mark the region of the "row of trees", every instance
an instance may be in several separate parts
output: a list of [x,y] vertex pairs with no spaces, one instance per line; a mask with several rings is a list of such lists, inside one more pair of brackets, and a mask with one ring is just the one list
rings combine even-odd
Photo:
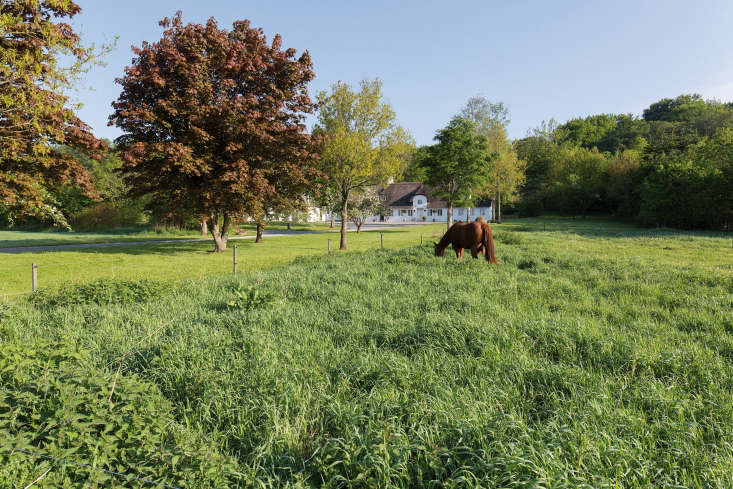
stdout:
[[[507,138],[508,113],[504,105],[475,96],[435,137],[435,144],[418,148],[384,99],[380,80],[364,80],[356,90],[341,81],[311,99],[306,86],[315,77],[309,53],[283,48],[279,34],[270,41],[247,21],[234,22],[231,30],[221,29],[213,18],[204,24],[184,24],[180,13],[160,23],[165,28],[161,40],[134,48],[135,58],[118,82],[123,88],[108,122],[124,131],[114,144],[97,139],[75,113],[75,106],[63,93],[105,52],[87,49],[65,21],[80,12],[71,0],[12,0],[0,6],[0,218],[8,223],[32,216],[69,228],[68,215],[109,216],[112,209],[146,209],[175,222],[202,222],[215,239],[216,251],[224,251],[232,224],[246,217],[257,221],[259,241],[268,216],[302,214],[307,203],[322,205],[341,214],[341,249],[346,249],[346,223],[351,218],[360,229],[366,216],[384,212],[370,186],[401,177],[424,181],[449,203],[449,222],[454,206],[470,206],[479,199],[493,198],[496,218],[501,221],[501,203],[517,201],[521,214],[530,215],[549,210],[578,213],[610,212],[644,222],[687,227],[727,227],[731,216],[731,157],[733,153],[733,105],[701,100],[700,96],[684,96],[653,103],[640,119],[629,115],[597,115],[559,125],[552,120],[514,143]],[[305,126],[306,115],[317,113],[317,122],[310,133]]]
[[733,214],[733,139],[733,104],[704,100],[698,95],[683,95],[673,99],[664,99],[651,105],[640,118],[625,114],[606,114],[574,119],[560,125],[552,121],[534,130],[526,137],[514,143],[516,151],[527,164],[520,213],[535,215],[545,210],[585,214],[589,212],[610,213],[648,225],[661,225],[685,228],[728,228]]
[[[409,133],[397,124],[394,110],[384,101],[380,80],[364,80],[357,91],[341,81],[311,100],[306,86],[314,77],[310,55],[283,48],[279,34],[269,43],[261,29],[253,28],[248,21],[236,21],[230,30],[220,28],[213,18],[204,24],[183,23],[181,13],[160,22],[164,30],[161,40],[132,48],[136,57],[117,81],[123,88],[108,122],[124,131],[114,144],[96,139],[86,125],[75,117],[73,104],[62,94],[97,57],[63,21],[81,11],[72,0],[3,2],[2,104],[0,115],[0,138],[4,141],[0,177],[1,214],[7,223],[26,216],[49,220],[68,228],[65,215],[110,214],[108,206],[127,208],[141,205],[170,220],[198,219],[213,236],[216,251],[225,251],[230,230],[235,221],[248,217],[256,221],[259,241],[267,216],[300,213],[308,202],[326,205],[341,213],[341,249],[346,249],[346,223],[350,219],[360,228],[367,216],[385,212],[371,186],[402,175],[407,167],[423,172],[451,203],[466,203],[486,193],[497,161],[511,152],[504,131],[506,109],[478,99],[436,136],[437,145],[416,150]],[[305,127],[305,116],[317,112],[317,122],[310,134]],[[68,67],[60,68],[60,55],[75,59]]]

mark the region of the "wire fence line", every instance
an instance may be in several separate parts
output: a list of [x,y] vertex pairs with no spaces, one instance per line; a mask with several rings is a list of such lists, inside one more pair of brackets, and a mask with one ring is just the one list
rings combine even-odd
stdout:
[[[43,283],[43,271],[64,269],[66,280],[59,278],[57,273],[53,281],[53,286],[57,287],[69,282],[73,283],[94,277],[93,279],[106,278],[114,278],[118,275],[128,276],[130,271],[139,271],[153,272],[162,268],[160,263],[135,264],[126,262],[98,260],[93,257],[59,263],[51,261],[43,263],[43,256],[32,258],[40,261],[2,268],[1,272],[13,272],[19,276],[28,277],[29,288],[24,291],[0,291],[0,301],[15,297],[32,294],[38,290],[38,283]],[[198,264],[199,273],[190,274],[191,278],[203,278],[212,273],[222,274],[226,273],[227,269],[236,274],[238,264],[236,254],[237,244],[226,250],[231,251],[232,263],[219,262]],[[307,255],[318,254],[321,250],[325,255],[337,249],[338,240],[329,238],[320,245],[296,245],[288,248],[292,250],[304,250]],[[201,257],[203,252],[179,252],[175,253],[175,258],[184,260]],[[87,274],[80,280],[75,280],[76,270],[82,268],[87,268],[94,267],[95,271]],[[380,232],[374,244],[378,248],[384,248],[386,242],[384,233]],[[422,244],[431,237],[431,233],[420,233],[418,243]],[[93,253],[92,256],[99,257],[110,256],[103,253]],[[246,260],[245,256],[240,255],[240,259]]]

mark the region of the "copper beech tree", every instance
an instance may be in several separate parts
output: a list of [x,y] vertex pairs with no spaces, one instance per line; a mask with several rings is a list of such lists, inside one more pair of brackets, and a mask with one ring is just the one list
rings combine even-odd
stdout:
[[317,174],[312,165],[316,157],[313,144],[304,124],[305,114],[313,112],[315,106],[308,94],[307,83],[313,79],[312,63],[307,50],[297,58],[294,49],[281,49],[281,37],[277,34],[269,44],[261,29],[252,28],[248,20],[235,22],[231,30],[220,29],[213,17],[203,25],[194,23],[184,24],[180,12],[159,22],[166,29],[160,41],[133,48],[135,57],[118,83],[122,85],[122,93],[114,104],[110,122],[125,131],[116,141],[123,154],[122,170],[135,195],[150,194],[167,202],[173,212],[183,210],[205,220],[215,241],[215,251],[225,251],[231,221],[245,215],[257,216],[267,212],[267,202],[298,198]]
[[90,128],[75,115],[75,106],[64,93],[109,47],[104,47],[98,52],[83,46],[79,36],[65,20],[70,19],[81,11],[80,7],[70,0],[8,0],[0,3],[0,210],[8,216],[31,216],[51,220],[56,224],[67,226],[64,216],[53,205],[52,191],[60,185],[69,182],[76,184],[90,197],[96,193],[89,174],[73,153],[61,151],[61,144],[80,149],[93,156],[100,157],[103,143],[93,136]]

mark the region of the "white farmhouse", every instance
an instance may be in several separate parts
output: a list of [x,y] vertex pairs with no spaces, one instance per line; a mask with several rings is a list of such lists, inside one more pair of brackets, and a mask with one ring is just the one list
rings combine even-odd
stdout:
[[[448,206],[447,202],[432,196],[432,189],[421,182],[400,182],[377,187],[380,198],[389,210],[386,216],[373,216],[366,221],[370,223],[379,222],[392,223],[448,222]],[[477,202],[475,207],[469,208],[454,207],[453,220],[471,221],[481,216],[491,221],[493,214],[492,200],[488,199]],[[310,208],[308,214],[309,221],[313,222],[330,220],[330,214],[318,208]],[[336,220],[340,220],[340,216],[336,215]]]

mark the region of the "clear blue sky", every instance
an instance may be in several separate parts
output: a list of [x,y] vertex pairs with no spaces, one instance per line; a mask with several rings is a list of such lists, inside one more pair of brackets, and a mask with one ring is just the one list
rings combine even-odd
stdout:
[[105,126],[111,103],[120,93],[114,80],[133,59],[129,46],[159,39],[162,33],[157,21],[182,9],[185,22],[202,22],[212,16],[226,29],[237,19],[251,19],[253,26],[262,27],[269,38],[280,32],[286,47],[311,51],[316,77],[310,88],[312,95],[339,80],[354,84],[364,77],[383,79],[385,95],[396,111],[399,122],[411,132],[419,144],[430,144],[435,131],[444,126],[472,95],[480,94],[492,101],[502,101],[510,108],[510,137],[523,137],[527,130],[552,117],[561,122],[573,117],[607,112],[640,114],[649,104],[661,98],[697,91],[705,97],[733,101],[733,3],[729,0],[538,1],[518,0],[430,1],[359,1],[127,0],[121,3],[102,0],[76,0],[83,10],[74,22],[86,42],[100,43],[119,35],[118,47],[107,59],[107,66],[93,69],[85,78],[94,91],[82,89],[76,96],[85,104],[79,115],[102,137],[113,138],[120,134],[116,128]]

